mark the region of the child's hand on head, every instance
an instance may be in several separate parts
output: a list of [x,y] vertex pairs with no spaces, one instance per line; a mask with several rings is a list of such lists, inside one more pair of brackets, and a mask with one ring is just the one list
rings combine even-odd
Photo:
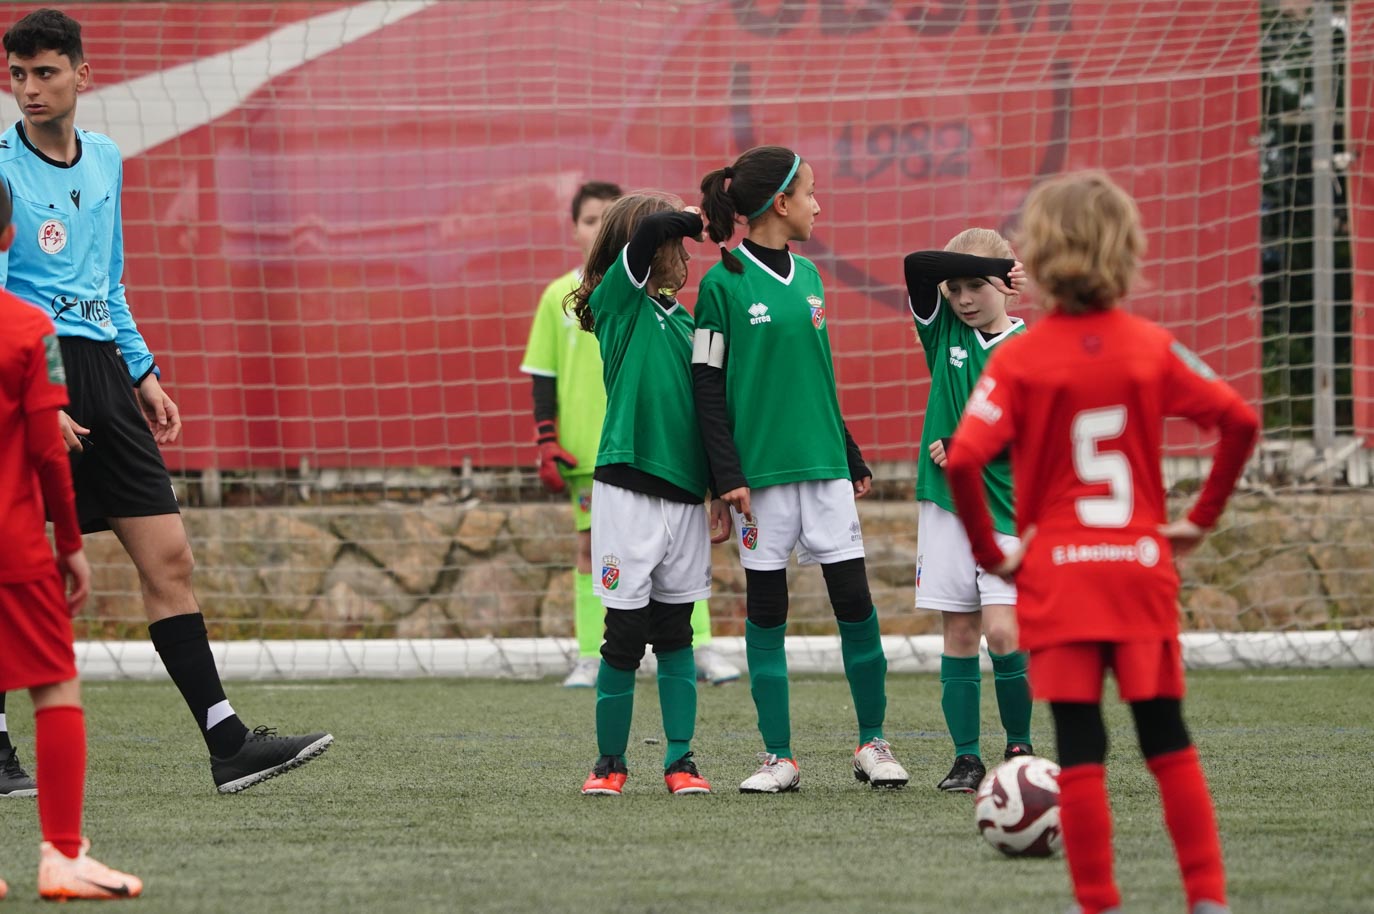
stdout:
[[1029,286],[1029,280],[1023,264],[1019,261],[1015,261],[1012,269],[1009,273],[1012,286],[1012,291],[1018,293],[1024,292]]
[[699,207],[695,206],[685,206],[682,212],[692,213],[701,218],[703,225],[703,232],[692,239],[698,242],[705,242],[705,232],[706,218]]

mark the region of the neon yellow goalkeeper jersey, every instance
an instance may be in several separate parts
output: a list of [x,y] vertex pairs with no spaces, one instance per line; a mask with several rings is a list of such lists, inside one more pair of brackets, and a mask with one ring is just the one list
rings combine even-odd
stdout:
[[598,344],[594,336],[581,330],[575,318],[563,311],[563,299],[580,284],[580,271],[576,269],[550,283],[540,297],[520,371],[529,374],[556,378],[559,444],[579,462],[576,468],[564,471],[565,476],[590,475],[594,469],[607,401],[603,380],[603,366]]
[[840,411],[826,316],[825,292],[817,269],[808,259],[791,253],[790,275],[780,277],[741,246],[732,251],[745,268],[742,274],[734,274],[717,262],[700,281],[695,326],[723,336],[726,406],[743,473],[752,488],[802,481],[849,478],[844,426]]

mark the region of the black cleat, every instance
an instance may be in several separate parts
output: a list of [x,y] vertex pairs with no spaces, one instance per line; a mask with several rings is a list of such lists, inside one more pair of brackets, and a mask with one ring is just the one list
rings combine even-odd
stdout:
[[986,768],[977,755],[966,754],[957,757],[949,773],[937,786],[941,791],[961,793],[975,793],[986,774]]
[[18,759],[16,750],[12,747],[5,750],[0,750],[0,798],[31,798],[37,796],[37,783],[22,767]]
[[1004,755],[1004,760],[1011,760],[1017,757],[1024,756],[1031,756],[1035,754],[1032,746],[1027,743],[1010,743],[1006,748]]
[[277,736],[274,728],[258,726],[247,738],[237,753],[227,758],[211,757],[212,776],[220,793],[236,793],[302,765],[323,754],[333,742],[333,736],[327,733],[317,733],[305,736]]

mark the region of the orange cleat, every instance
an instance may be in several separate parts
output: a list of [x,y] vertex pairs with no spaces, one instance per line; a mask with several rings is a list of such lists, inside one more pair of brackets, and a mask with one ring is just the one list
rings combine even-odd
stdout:
[[696,765],[692,760],[693,752],[688,752],[670,766],[665,772],[664,778],[668,789],[674,795],[708,794],[712,791],[709,782],[700,775]]
[[0,899],[4,899],[6,897],[8,889],[7,885],[2,878],[0,881]]
[[88,856],[89,840],[83,839],[81,851],[77,858],[69,858],[47,842],[42,842],[38,881],[40,898],[65,901],[75,899],[106,900],[133,898],[141,895],[142,883],[137,877],[114,870]]
[[618,757],[607,755],[599,757],[581,790],[582,795],[596,795],[619,796],[626,781],[628,772],[625,763]]

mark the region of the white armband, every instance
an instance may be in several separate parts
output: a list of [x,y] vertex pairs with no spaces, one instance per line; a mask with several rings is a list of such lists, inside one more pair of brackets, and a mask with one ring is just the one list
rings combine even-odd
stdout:
[[706,365],[723,370],[725,353],[725,335],[703,328],[695,329],[693,341],[692,363]]

